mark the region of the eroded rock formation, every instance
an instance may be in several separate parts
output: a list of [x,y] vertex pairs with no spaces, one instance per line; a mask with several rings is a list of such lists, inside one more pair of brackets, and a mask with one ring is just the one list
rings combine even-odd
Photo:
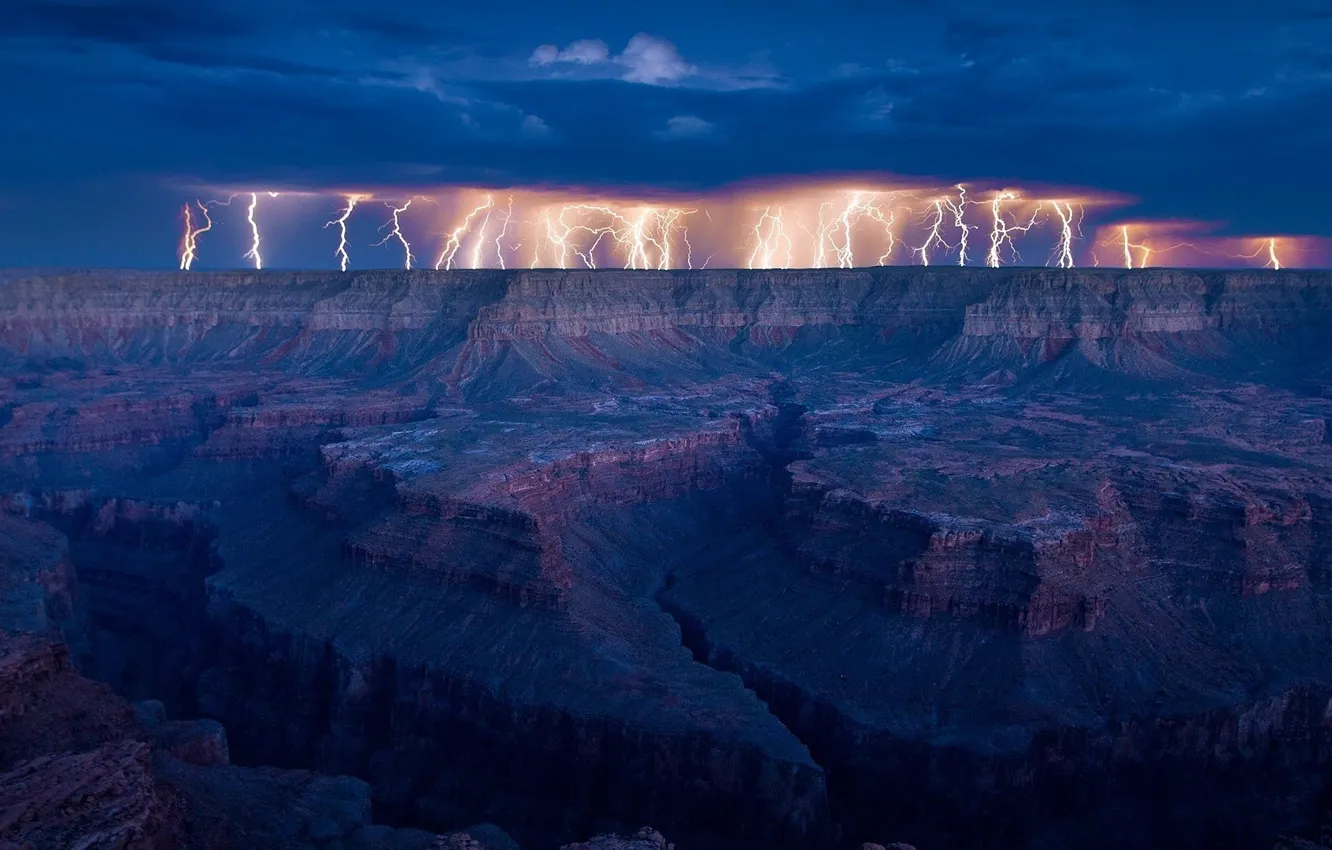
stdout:
[[[928,269],[825,271],[112,274],[96,272],[11,277],[0,289],[0,522],[42,523],[24,550],[0,549],[16,566],[5,598],[31,631],[60,630],[67,661],[133,699],[160,699],[169,717],[220,721],[139,735],[186,773],[222,778],[225,761],[363,778],[383,820],[443,832],[488,819],[533,847],[656,823],[684,846],[851,846],[890,835],[923,847],[1252,846],[1315,829],[1332,759],[1332,392],[1332,276],[1315,273]],[[298,800],[307,780],[289,780],[262,793]]]

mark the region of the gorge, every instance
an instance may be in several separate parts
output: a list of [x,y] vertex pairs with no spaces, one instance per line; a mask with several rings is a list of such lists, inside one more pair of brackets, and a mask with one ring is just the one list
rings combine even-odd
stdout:
[[[48,679],[73,692],[102,681],[120,701],[161,708],[148,745],[189,757],[161,769],[300,770],[305,784],[361,781],[347,831],[306,835],[310,847],[352,846],[352,828],[451,833],[488,822],[531,850],[651,825],[685,848],[840,847],[896,840],[927,848],[1269,847],[1332,827],[1332,272],[878,268],[792,271],[5,272],[0,279],[0,620],[12,673],[0,677],[0,709]],[[40,754],[131,747],[106,730],[131,723],[108,707],[106,721],[74,720],[59,742],[25,720],[0,733],[0,774]]]

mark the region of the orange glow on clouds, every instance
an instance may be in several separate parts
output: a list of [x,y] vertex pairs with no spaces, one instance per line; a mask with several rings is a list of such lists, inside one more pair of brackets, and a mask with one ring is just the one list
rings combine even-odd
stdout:
[[[959,184],[941,187],[848,180],[787,186],[749,185],[703,195],[644,198],[604,193],[543,189],[492,190],[461,187],[407,194],[397,191],[281,192],[282,196],[328,197],[337,240],[329,247],[342,271],[350,267],[349,219],[376,215],[382,245],[398,244],[404,268],[415,268],[421,250],[435,258],[434,269],[501,268],[844,268],[886,265],[1109,267],[1311,267],[1332,258],[1328,240],[1297,236],[1223,237],[1207,235],[1217,228],[1194,221],[1125,221],[1090,224],[1107,210],[1132,199],[1087,191]],[[187,206],[178,264],[187,271],[199,260],[201,238],[216,222],[207,213],[218,201]],[[262,268],[259,198],[280,193],[260,189],[231,193],[243,196],[251,248],[243,258]],[[281,202],[264,203],[264,216],[276,214]],[[383,206],[360,203],[373,197],[383,200]]]

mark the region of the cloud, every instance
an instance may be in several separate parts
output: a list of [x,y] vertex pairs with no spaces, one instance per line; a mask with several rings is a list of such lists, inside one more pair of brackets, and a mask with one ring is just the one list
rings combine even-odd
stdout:
[[536,48],[529,58],[529,64],[536,67],[546,67],[562,63],[587,66],[603,65],[620,67],[619,77],[625,81],[653,85],[672,83],[696,72],[696,68],[684,60],[672,42],[646,33],[638,33],[631,38],[622,52],[612,57],[607,43],[598,39],[584,39],[573,42],[563,49],[553,44],[543,44]]
[[596,39],[581,39],[573,42],[562,50],[555,45],[545,44],[535,48],[529,60],[530,64],[537,66],[546,66],[558,63],[571,63],[589,65],[607,61],[610,55],[608,45],[603,41]]
[[682,59],[673,43],[644,33],[639,33],[632,37],[625,49],[615,60],[628,68],[623,78],[627,81],[653,85],[676,81],[694,72],[694,68]]
[[694,138],[710,135],[715,129],[715,124],[693,115],[677,115],[670,118],[665,129],[654,134],[659,138],[671,139]]
[[[1332,189],[1325,151],[1332,149],[1332,60],[1319,0],[1304,0],[1309,18],[1259,30],[1248,17],[1207,17],[1212,35],[1148,50],[1183,27],[1143,29],[1135,18],[1047,16],[1018,28],[981,12],[952,22],[932,12],[928,27],[901,37],[900,59],[887,61],[872,32],[846,33],[847,39],[782,41],[719,21],[716,37],[673,45],[664,29],[609,44],[593,39],[541,46],[546,19],[526,18],[496,29],[486,15],[471,19],[419,0],[373,6],[374,19],[354,0],[291,0],[235,0],[228,4],[182,4],[177,0],[0,0],[0,111],[10,119],[0,140],[0,190],[31,199],[79,197],[93,181],[119,179],[130,189],[156,181],[289,186],[420,185],[433,181],[499,186],[528,184],[709,186],[766,176],[879,170],[966,180],[989,178],[1100,186],[1144,197],[1145,212],[1256,222],[1257,229],[1332,228],[1328,212],[1316,204],[1292,225],[1291,197],[1325,197]],[[624,19],[592,14],[565,20],[569,25],[624,27]],[[0,223],[0,238],[18,246],[1,256],[22,257],[9,214]],[[754,48],[771,43],[783,76]],[[1261,162],[1265,167],[1235,171],[1234,162]],[[970,69],[959,67],[963,52],[976,62]],[[273,16],[246,13],[271,5]]]
[[537,137],[549,135],[550,129],[544,120],[538,116],[533,114],[528,114],[524,116],[521,124],[521,128],[524,133],[530,136],[537,136]]

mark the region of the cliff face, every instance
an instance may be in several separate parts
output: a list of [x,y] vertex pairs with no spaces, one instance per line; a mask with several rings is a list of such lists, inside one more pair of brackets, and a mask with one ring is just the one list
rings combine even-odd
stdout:
[[[226,730],[214,720],[168,720],[166,707],[155,699],[131,705],[104,685],[77,673],[59,633],[13,604],[27,598],[22,585],[33,577],[32,566],[45,566],[71,549],[48,525],[0,516],[5,534],[0,559],[0,651],[0,847],[26,850],[49,847],[94,850],[343,850],[518,850],[518,844],[493,824],[479,824],[445,835],[372,823],[370,785],[354,777],[231,764]],[[158,512],[141,505],[107,503],[99,512],[97,526],[104,534],[127,520],[183,524],[191,519],[189,510]],[[669,847],[659,833],[644,829],[634,837],[659,850]],[[46,598],[46,607],[58,612],[64,604],[57,594]],[[618,837],[591,838],[594,846],[617,846]],[[79,626],[66,620],[64,631],[74,635]]]
[[493,388],[475,385],[505,379],[504,396],[527,389],[512,381],[609,379],[617,364],[648,371],[631,377],[660,380],[667,363],[682,363],[711,374],[734,361],[716,359],[717,342],[744,349],[796,348],[804,355],[822,333],[853,331],[859,353],[878,360],[901,334],[922,359],[946,341],[946,360],[1021,354],[1048,362],[1073,348],[1095,361],[1145,368],[1167,353],[1229,356],[1236,345],[1272,339],[1275,334],[1312,334],[1326,327],[1331,298],[1320,272],[1051,271],[1047,270],[887,269],[858,270],[641,272],[456,272],[441,278],[430,272],[163,274],[77,274],[19,277],[0,287],[0,349],[12,363],[222,364],[245,360],[288,372],[351,375],[432,365],[452,372],[444,381],[480,395]]
[[1332,393],[1332,278],[1323,273],[891,269],[828,271],[117,274],[15,276],[0,287],[0,520],[48,530],[10,552],[12,601],[32,629],[62,629],[76,665],[134,699],[162,699],[171,715],[220,719],[238,761],[363,776],[386,817],[443,830],[489,818],[521,838],[567,840],[651,821],[696,844],[819,844],[892,835],[928,845],[1025,846],[1256,842],[1312,825],[1330,760],[1332,676]]

